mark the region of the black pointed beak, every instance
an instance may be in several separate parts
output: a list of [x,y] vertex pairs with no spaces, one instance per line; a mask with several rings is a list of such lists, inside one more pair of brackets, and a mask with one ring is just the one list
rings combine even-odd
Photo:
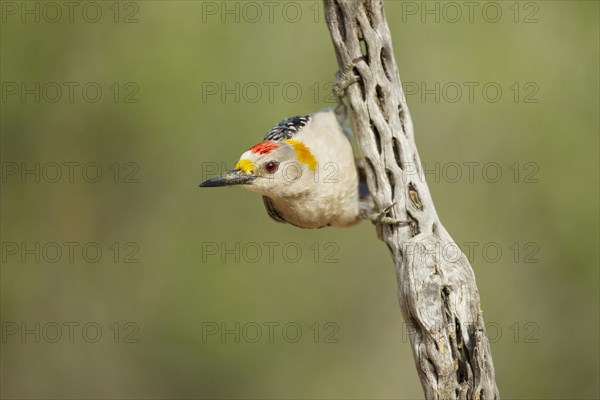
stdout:
[[225,172],[222,176],[215,177],[207,180],[203,182],[198,186],[202,187],[219,187],[223,186],[244,185],[250,184],[256,179],[257,175],[250,174],[238,169],[239,170],[234,170]]

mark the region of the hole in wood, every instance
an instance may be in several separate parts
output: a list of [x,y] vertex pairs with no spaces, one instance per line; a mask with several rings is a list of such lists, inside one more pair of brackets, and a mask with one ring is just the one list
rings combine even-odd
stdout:
[[386,173],[390,186],[392,194],[392,203],[396,197],[395,194],[395,179],[394,175],[392,171],[388,169],[386,169]]
[[419,234],[420,233],[419,226],[418,222],[417,221],[409,211],[407,211],[407,217],[409,221],[409,226],[413,237]]
[[462,355],[456,354],[454,358],[458,360],[457,379],[459,384],[462,384],[468,380],[468,375],[466,359],[464,358],[465,348],[463,341],[463,335],[461,325],[459,319],[455,317],[454,320],[455,324],[456,340],[456,344],[457,350],[461,352]]
[[361,53],[365,60],[368,60],[368,48],[367,44],[364,39],[361,39],[359,42]]
[[392,138],[393,146],[395,159],[397,164],[400,168],[400,169],[404,171],[404,163],[402,159],[402,155],[399,141],[395,136],[393,137]]
[[377,128],[374,124],[372,120],[370,122],[370,126],[374,136],[376,144],[378,154],[381,154],[382,152],[381,139],[380,134]]
[[361,94],[361,98],[364,103],[366,100],[366,91],[365,87],[364,80],[359,70],[355,67],[353,70],[354,73],[358,78],[357,82],[356,82],[359,86]]
[[383,92],[383,88],[380,85],[376,85],[376,96],[378,107],[383,115],[384,118],[387,123],[389,120],[389,116],[385,109],[384,105],[385,103],[385,97]]
[[377,179],[377,175],[374,173],[375,169],[373,164],[371,160],[367,157],[363,158],[365,159],[366,165],[369,171],[368,175],[372,176],[373,178],[375,189],[377,192],[379,189],[379,183]]
[[386,77],[390,82],[392,80],[391,75],[390,69],[388,64],[389,62],[389,50],[385,47],[383,47],[380,52],[380,61]]
[[419,196],[419,195],[415,186],[411,181],[408,186],[409,190],[409,197],[414,206],[418,209],[421,210],[424,208]]
[[406,114],[401,104],[398,108],[400,121],[401,122],[402,130],[405,136],[408,137],[408,133],[406,127]]

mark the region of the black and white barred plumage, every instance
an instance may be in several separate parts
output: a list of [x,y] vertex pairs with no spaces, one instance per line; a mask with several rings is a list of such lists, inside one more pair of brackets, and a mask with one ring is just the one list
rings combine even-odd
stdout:
[[293,137],[296,134],[310,121],[311,117],[307,115],[305,116],[300,116],[290,117],[282,121],[270,130],[265,136],[264,140],[279,141],[289,139]]

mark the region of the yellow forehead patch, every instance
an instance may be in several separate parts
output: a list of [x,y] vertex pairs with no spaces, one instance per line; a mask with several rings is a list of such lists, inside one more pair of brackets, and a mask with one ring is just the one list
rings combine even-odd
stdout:
[[317,162],[314,156],[308,147],[304,143],[297,140],[291,139],[287,139],[284,141],[291,145],[294,150],[299,161],[309,166],[310,169],[313,170],[317,168]]
[[252,161],[246,159],[242,159],[238,161],[239,162],[235,165],[234,169],[238,169],[243,171],[247,173],[253,173],[254,171],[254,165]]

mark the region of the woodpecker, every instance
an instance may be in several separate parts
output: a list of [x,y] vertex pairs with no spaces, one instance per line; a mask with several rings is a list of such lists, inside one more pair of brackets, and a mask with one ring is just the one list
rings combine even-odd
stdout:
[[373,205],[366,185],[364,169],[360,162],[356,162],[350,142],[344,134],[334,110],[327,109],[310,115],[292,117],[285,119],[268,131],[262,142],[251,147],[243,153],[233,170],[202,182],[201,187],[239,186],[262,195],[263,201],[269,216],[277,222],[287,223],[301,228],[344,227],[351,226],[366,218],[377,224],[407,224],[385,216],[393,204],[378,213],[373,211]]
[[262,142],[255,145],[242,154],[234,169],[200,184],[201,187],[238,186],[261,194],[269,216],[276,221],[286,223],[303,228],[319,228],[327,226],[344,227],[356,224],[361,218],[361,209],[359,195],[359,179],[351,145],[344,134],[335,114],[332,110],[324,110],[313,114],[287,118],[268,131]]

